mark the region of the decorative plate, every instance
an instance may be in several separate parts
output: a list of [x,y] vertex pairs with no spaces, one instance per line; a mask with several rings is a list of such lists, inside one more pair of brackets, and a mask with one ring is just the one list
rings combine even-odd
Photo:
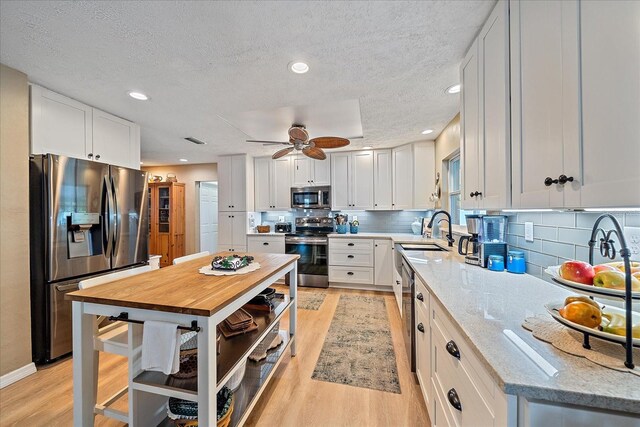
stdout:
[[[561,277],[559,272],[560,266],[549,266],[544,271],[551,276],[552,276],[555,281],[562,285],[592,296],[601,296],[610,298],[615,297],[624,299],[625,295],[625,291],[620,289],[603,288],[571,281]],[[640,292],[636,291],[632,291],[632,299],[636,300],[640,300]]]
[[250,264],[237,270],[216,270],[212,269],[211,265],[207,265],[200,268],[199,272],[206,275],[221,276],[225,276],[245,274],[251,272],[258,270],[261,267],[259,262],[254,262]]
[[[626,337],[602,331],[598,329],[590,328],[568,320],[564,318],[560,315],[558,310],[564,307],[564,303],[550,303],[545,305],[545,307],[551,316],[558,322],[576,330],[583,332],[587,332],[593,336],[605,338],[611,341],[618,342],[622,344],[626,344]],[[603,313],[625,315],[625,310],[614,307],[605,306],[601,309]],[[633,324],[640,322],[640,313],[634,311],[632,314]],[[640,347],[640,338],[632,338],[632,345],[635,347]]]

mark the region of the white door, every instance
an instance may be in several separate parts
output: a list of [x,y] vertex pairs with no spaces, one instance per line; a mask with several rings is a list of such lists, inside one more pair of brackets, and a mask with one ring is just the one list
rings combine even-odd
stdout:
[[219,225],[218,242],[218,246],[219,250],[223,251],[227,251],[233,247],[233,226],[234,224],[233,219],[234,212],[225,212],[219,214]]
[[332,209],[338,210],[343,209],[349,209],[351,204],[350,199],[350,184],[349,180],[351,159],[350,153],[331,153],[331,173]]
[[304,187],[312,185],[311,182],[311,176],[312,160],[304,155],[298,154],[292,159],[293,165],[293,185],[297,187]]
[[393,209],[397,210],[410,209],[413,207],[413,152],[411,144],[395,148],[392,151],[393,195]]
[[331,163],[329,159],[323,160],[310,160],[312,167],[312,176],[311,174],[312,185],[317,186],[325,186],[330,185],[331,176],[330,171],[330,167]]
[[199,216],[200,220],[200,251],[208,251],[212,253],[216,252],[218,245],[218,185],[214,182],[200,182],[200,212]]
[[[583,177],[566,167],[564,173],[581,182],[581,206],[588,207],[640,206],[640,144],[638,140],[640,126],[640,1],[610,1],[606,2],[580,2],[580,12],[582,123],[582,159]],[[576,153],[573,160],[579,160],[580,156]]]
[[140,150],[134,142],[137,134],[136,124],[112,115],[103,111],[94,108],[92,116],[93,118],[93,159],[100,162],[138,169],[139,163],[134,166],[135,158],[135,149]]
[[92,159],[92,108],[86,105],[36,85],[31,85],[31,154],[38,154],[52,153],[82,159]]
[[256,211],[265,211],[269,210],[273,207],[271,199],[271,164],[272,160],[269,156],[264,158],[254,158],[255,200],[255,207]]
[[392,153],[390,148],[385,150],[374,150],[374,210],[391,210],[393,201],[392,194]]
[[373,151],[359,151],[351,153],[353,157],[351,168],[353,188],[351,194],[352,208],[357,209],[373,209],[374,188],[373,167]]
[[272,160],[272,165],[271,186],[273,195],[272,196],[272,207],[278,210],[288,210],[291,208],[290,193],[292,182],[291,157],[287,156],[286,157],[274,160]]
[[387,239],[383,240],[374,240],[374,284],[378,286],[392,286],[393,284],[394,258],[392,241]]
[[482,191],[479,181],[479,165],[481,161],[479,146],[479,92],[478,69],[478,44],[476,39],[464,59],[461,68],[462,95],[461,102],[461,163],[462,175],[461,206],[467,209],[476,209],[478,198],[474,193]]

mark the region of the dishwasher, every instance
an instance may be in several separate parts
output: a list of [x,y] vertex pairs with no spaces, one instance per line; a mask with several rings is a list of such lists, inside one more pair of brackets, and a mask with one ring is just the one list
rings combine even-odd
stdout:
[[416,372],[415,332],[414,324],[415,310],[415,306],[414,302],[415,294],[415,279],[413,270],[405,258],[403,256],[401,262],[402,298],[402,317],[403,335],[406,349],[412,372]]

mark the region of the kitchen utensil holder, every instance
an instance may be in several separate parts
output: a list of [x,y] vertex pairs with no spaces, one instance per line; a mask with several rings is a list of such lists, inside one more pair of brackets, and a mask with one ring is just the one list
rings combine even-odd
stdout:
[[350,233],[353,234],[357,234],[358,232],[358,226],[350,225]]
[[336,227],[336,232],[339,234],[346,234],[348,229],[347,226],[347,224],[337,224]]

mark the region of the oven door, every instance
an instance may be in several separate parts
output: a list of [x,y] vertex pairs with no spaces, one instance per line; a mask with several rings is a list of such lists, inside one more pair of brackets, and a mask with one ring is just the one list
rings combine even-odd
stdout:
[[[298,262],[298,286],[317,287],[328,287],[328,238],[311,238],[287,237],[285,240],[285,250],[287,254],[296,254],[301,256]],[[289,284],[289,277],[287,274],[286,283]]]
[[331,205],[329,187],[306,187],[302,188],[291,188],[291,208],[317,209],[329,209]]

